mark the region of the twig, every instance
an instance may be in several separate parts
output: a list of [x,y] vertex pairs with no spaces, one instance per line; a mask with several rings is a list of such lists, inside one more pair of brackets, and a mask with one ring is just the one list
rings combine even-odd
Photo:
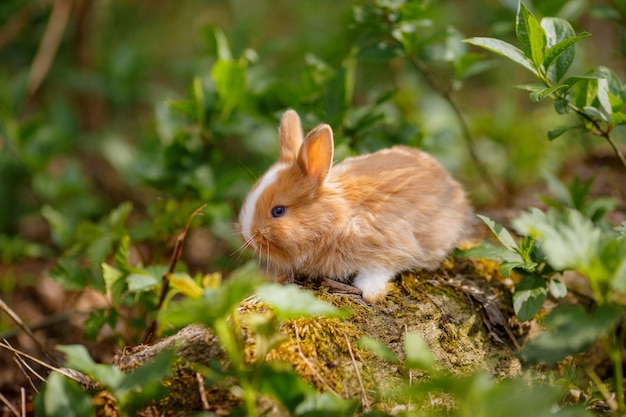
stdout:
[[26,358],[49,370],[58,372],[67,377],[81,384],[87,386],[91,386],[95,384],[90,378],[83,374],[77,371],[65,368],[57,367],[44,362],[37,358],[13,348],[13,347],[4,340],[4,343],[0,342],[0,348],[4,348],[21,357]]
[[0,298],[0,310],[4,311],[11,319],[15,323],[32,339],[48,359],[52,361],[52,363],[58,366],[58,363],[49,352],[46,346],[36,338],[32,331],[28,328],[17,314]]
[[20,415],[18,411],[4,395],[0,392],[0,401],[6,406],[10,413],[16,417],[20,417]]
[[[45,382],[46,379],[34,370],[23,358],[18,355],[15,355],[14,357],[19,366],[25,368],[38,378],[41,382]],[[28,377],[27,373],[26,373],[23,368],[22,370],[27,377],[29,381],[30,381],[33,388],[36,392],[38,391],[34,384],[32,382],[30,377]]]
[[[169,289],[169,275],[175,271],[176,265],[182,254],[184,241],[188,232],[192,219],[201,214],[202,210],[208,205],[204,204],[194,211],[188,218],[183,231],[177,236],[170,260],[168,271],[162,275],[162,285],[161,292],[158,303],[156,307],[157,314],[162,307]],[[158,323],[156,317],[149,327],[143,340],[143,344],[149,344],[151,341],[156,329]]]
[[344,336],[353,365],[355,369],[356,374],[361,390],[362,396],[362,400],[363,408],[365,412],[369,412],[370,410],[369,400],[368,400],[364,385],[358,368],[356,362],[349,340],[345,333]]
[[294,331],[296,338],[296,345],[300,356],[303,361],[309,368],[313,373],[314,375],[327,390],[339,398],[339,395],[325,380],[314,367],[310,362],[301,349],[299,332],[296,324],[294,322]]
[[594,129],[590,132],[597,136],[603,137],[609,143],[613,150],[620,160],[626,169],[626,157],[613,140],[608,130],[603,130],[599,123],[597,121],[575,105],[568,101],[568,107],[571,109],[580,117],[592,124]]
[[49,71],[62,39],[63,34],[70,16],[73,0],[55,0],[52,4],[52,9],[47,26],[37,52],[31,66],[28,84],[28,95],[32,97],[41,85],[46,76]]
[[206,389],[204,383],[204,378],[200,372],[196,372],[196,377],[198,384],[198,388],[201,400],[203,407],[203,411],[207,411],[210,409],[210,405],[208,399]]
[[39,365],[43,366],[51,370],[58,370],[58,368],[54,366],[48,364],[35,357],[20,351],[14,348],[9,344],[8,344],[5,339],[4,343],[0,342],[0,347],[1,347],[10,351],[15,354],[22,356],[28,359],[33,361]]
[[25,367],[43,381],[45,380],[38,374],[29,366],[25,363],[25,361],[16,354],[13,355],[13,360],[17,365],[25,376],[33,389],[37,392],[39,392],[38,391],[33,382],[30,376],[26,370]]
[[26,391],[24,387],[21,387],[20,390],[21,394],[22,410],[22,417],[26,417]]

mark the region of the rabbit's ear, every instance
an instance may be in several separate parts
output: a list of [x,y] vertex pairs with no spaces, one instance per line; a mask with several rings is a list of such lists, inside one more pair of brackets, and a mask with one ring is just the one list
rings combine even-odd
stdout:
[[329,125],[323,124],[310,131],[305,138],[299,153],[298,160],[301,167],[307,176],[319,184],[322,184],[326,179],[332,166],[334,149],[332,130]]
[[298,115],[295,111],[290,109],[286,111],[282,117],[279,130],[280,142],[280,154],[279,161],[286,163],[292,163],[297,157],[298,153],[303,141],[303,134],[300,119]]

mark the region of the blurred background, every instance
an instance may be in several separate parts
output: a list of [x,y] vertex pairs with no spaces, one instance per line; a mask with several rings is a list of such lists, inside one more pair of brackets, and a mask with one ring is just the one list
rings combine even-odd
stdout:
[[[558,116],[549,100],[535,104],[515,86],[535,81],[523,68],[461,42],[465,37],[491,36],[515,43],[515,0],[482,0],[414,1],[409,32],[415,34],[412,54],[402,54],[394,44],[394,16],[399,1],[186,0],[3,0],[0,4],[0,294],[30,324],[50,317],[56,328],[46,325],[47,337],[78,333],[71,314],[84,303],[80,324],[95,341],[105,325],[118,326],[107,305],[101,263],[111,259],[125,236],[129,236],[131,262],[146,265],[167,264],[174,241],[193,211],[207,203],[202,216],[192,220],[180,267],[191,272],[230,271],[243,262],[233,226],[240,204],[253,182],[277,158],[277,123],[283,110],[294,107],[301,115],[306,130],[326,121],[335,129],[337,159],[399,143],[424,148],[443,162],[466,187],[478,210],[530,206],[546,172],[560,177],[592,165],[594,174],[620,163],[602,140],[574,131],[550,143],[547,131],[568,123],[569,116]],[[570,21],[577,32],[587,31],[594,35],[579,42],[572,72],[580,74],[604,64],[624,79],[624,6],[621,1],[579,0],[528,1],[536,16],[560,16]],[[136,332],[107,333],[118,346],[136,341]],[[609,183],[603,191],[609,195],[623,195],[623,183]],[[12,324],[0,314],[0,331],[9,336]],[[623,131],[614,131],[615,141],[624,146]],[[142,324],[129,321],[128,328],[140,328]]]

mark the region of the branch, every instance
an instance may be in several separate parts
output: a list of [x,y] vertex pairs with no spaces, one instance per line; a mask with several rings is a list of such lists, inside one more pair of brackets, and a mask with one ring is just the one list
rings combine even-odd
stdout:
[[29,96],[33,96],[40,87],[49,71],[62,39],[62,37],[68,22],[72,7],[73,0],[54,0],[52,11],[46,29],[32,64],[28,82],[28,92]]
[[14,311],[0,298],[0,310],[4,311],[14,323],[24,331],[35,343],[48,359],[52,361],[52,363],[58,366],[58,362],[54,358],[43,343],[37,339],[30,329]]
[[[174,248],[170,260],[170,264],[167,272],[162,275],[162,285],[160,297],[156,309],[157,314],[162,307],[169,289],[169,275],[175,271],[176,265],[182,254],[183,246],[192,219],[201,214],[202,210],[207,206],[204,204],[194,211],[188,218],[183,231],[177,236]],[[157,320],[155,319],[148,328],[143,343],[148,344],[150,343],[157,327]]]
[[591,131],[591,133],[597,136],[603,137],[609,143],[612,148],[614,152],[618,157],[626,169],[626,157],[623,153],[619,148],[612,138],[608,129],[604,130],[596,120],[591,117],[582,110],[575,105],[568,101],[568,107],[571,109],[580,117],[592,124],[595,131]]

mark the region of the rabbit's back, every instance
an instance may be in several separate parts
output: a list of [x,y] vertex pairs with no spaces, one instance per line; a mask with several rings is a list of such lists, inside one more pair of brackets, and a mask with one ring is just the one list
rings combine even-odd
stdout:
[[461,186],[439,162],[425,152],[402,146],[397,146],[367,155],[349,158],[333,167],[327,186],[338,189],[346,203],[347,224],[353,227],[354,237],[362,240],[362,250],[365,258],[372,258],[372,248],[382,256],[374,256],[392,263],[408,263],[405,268],[434,268],[445,258],[466,231],[471,212],[470,206]]

